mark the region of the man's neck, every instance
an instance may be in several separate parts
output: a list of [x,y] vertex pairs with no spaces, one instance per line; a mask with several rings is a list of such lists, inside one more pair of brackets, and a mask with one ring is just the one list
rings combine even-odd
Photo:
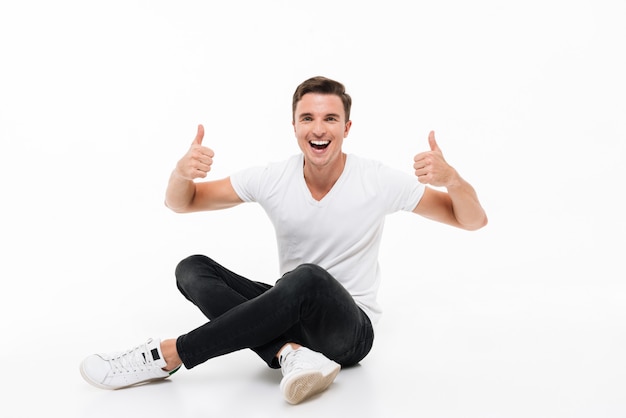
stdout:
[[313,198],[319,201],[325,197],[330,191],[341,175],[345,167],[347,157],[346,153],[342,153],[338,161],[330,166],[318,167],[311,165],[304,164],[304,174],[305,182]]

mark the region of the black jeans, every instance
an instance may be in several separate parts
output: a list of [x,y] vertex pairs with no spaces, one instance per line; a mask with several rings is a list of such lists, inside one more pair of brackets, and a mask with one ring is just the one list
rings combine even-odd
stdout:
[[176,268],[177,285],[182,294],[202,311],[209,321],[196,329],[177,338],[176,345],[180,358],[188,369],[215,357],[246,348],[252,349],[272,368],[279,368],[276,356],[282,346],[290,342],[297,343],[321,353],[345,367],[357,364],[368,354],[373,344],[374,334],[370,320],[342,285],[325,270],[313,264],[303,264],[279,279],[274,286],[249,280],[230,271],[206,256],[195,255],[182,260]]

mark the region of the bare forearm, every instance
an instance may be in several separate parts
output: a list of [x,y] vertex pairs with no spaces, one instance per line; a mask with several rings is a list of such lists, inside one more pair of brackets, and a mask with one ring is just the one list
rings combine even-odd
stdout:
[[178,174],[176,170],[171,173],[166,192],[165,205],[175,212],[185,212],[188,207],[189,207],[195,196],[196,188],[194,181],[185,178]]
[[485,212],[481,205],[475,190],[471,185],[457,174],[455,180],[446,187],[451,200],[452,210],[457,221],[462,228],[469,230],[476,230],[481,228],[487,224],[488,220]]

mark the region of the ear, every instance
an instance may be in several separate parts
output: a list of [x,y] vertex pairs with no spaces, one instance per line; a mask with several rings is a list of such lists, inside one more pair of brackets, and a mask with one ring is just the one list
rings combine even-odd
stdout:
[[350,120],[348,121],[347,121],[345,126],[344,133],[344,137],[345,139],[348,135],[351,127],[352,121]]

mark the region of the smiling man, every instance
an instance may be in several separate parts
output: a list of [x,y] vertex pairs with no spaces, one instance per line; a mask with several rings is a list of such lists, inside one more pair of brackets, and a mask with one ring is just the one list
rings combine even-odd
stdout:
[[[341,83],[324,77],[312,77],[298,86],[293,96],[293,127],[301,152],[280,162],[242,170],[226,178],[210,181],[199,181],[207,176],[213,163],[214,152],[203,144],[204,130],[201,124],[189,150],[178,162],[170,177],[166,192],[166,205],[175,212],[184,213],[228,208],[246,202],[256,202],[264,209],[275,227],[280,269],[279,279],[272,285],[241,277],[205,255],[193,255],[181,261],[175,270],[177,285],[182,294],[199,308],[210,321],[174,339],[152,339],[129,350],[112,354],[93,354],[81,362],[81,373],[88,382],[100,388],[115,389],[166,378],[183,366],[190,369],[212,358],[246,348],[253,350],[271,368],[280,368],[283,375],[280,388],[287,402],[296,404],[328,388],[342,368],[357,364],[370,352],[374,338],[374,327],[383,312],[376,299],[381,278],[377,260],[385,216],[398,211],[410,211],[433,220],[467,230],[476,230],[487,224],[487,218],[474,190],[445,160],[432,131],[428,138],[430,150],[416,155],[413,160],[414,176],[374,161],[343,152],[342,145],[350,130],[351,98]],[[443,192],[427,185],[447,188]]]
[[349,118],[350,100],[347,96],[347,110],[340,96],[329,94],[320,94],[310,93],[302,96],[299,101],[295,103],[293,125],[298,144],[303,153],[304,159],[304,178],[311,193],[315,199],[320,200],[328,193],[343,171],[347,155],[342,151],[343,139],[348,136],[351,125]]

